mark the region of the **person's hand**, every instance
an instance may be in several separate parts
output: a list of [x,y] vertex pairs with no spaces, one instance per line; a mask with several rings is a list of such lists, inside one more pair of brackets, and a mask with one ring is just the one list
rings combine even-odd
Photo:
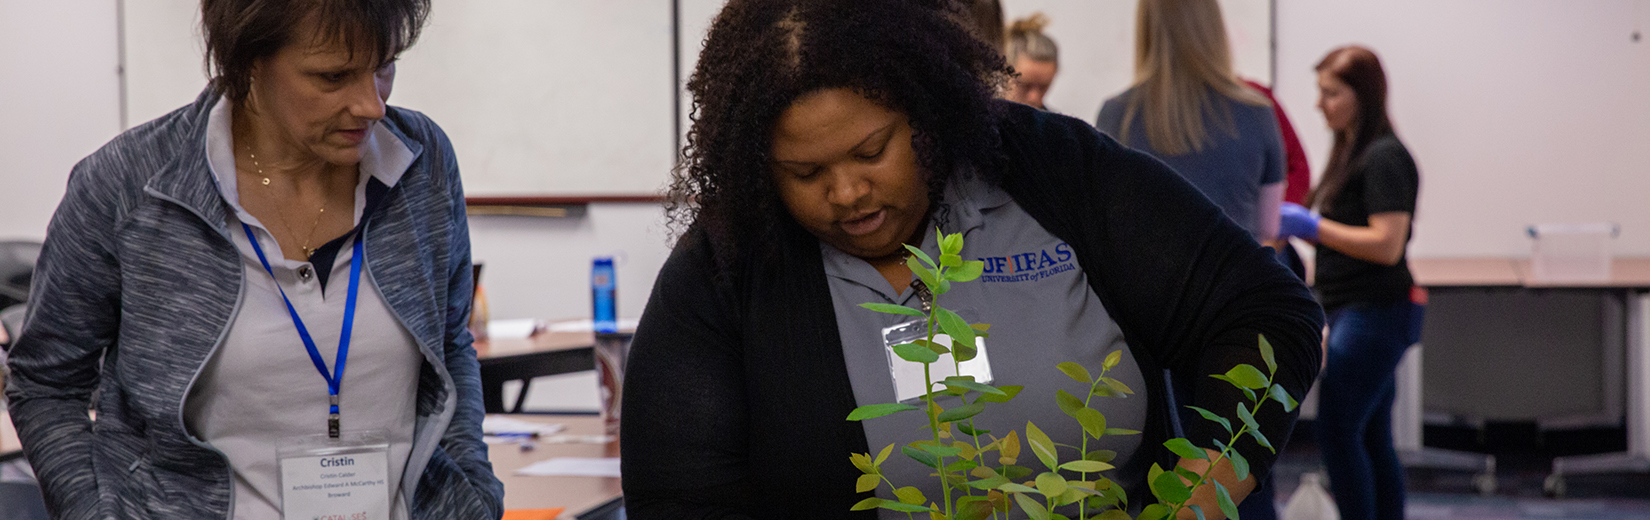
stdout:
[[1312,242],[1318,242],[1319,225],[1322,217],[1308,209],[1298,204],[1287,202],[1283,202],[1280,208],[1281,221],[1278,234],[1280,239],[1285,239],[1289,237],[1296,237]]

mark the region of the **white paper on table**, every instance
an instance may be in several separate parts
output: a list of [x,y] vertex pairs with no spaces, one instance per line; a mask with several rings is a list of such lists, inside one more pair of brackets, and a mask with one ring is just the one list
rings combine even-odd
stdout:
[[530,319],[499,319],[489,320],[487,326],[487,332],[490,338],[503,339],[522,339],[529,338],[535,330],[544,327],[542,320]]
[[508,435],[533,434],[544,436],[555,434],[565,430],[565,425],[557,423],[542,423],[522,420],[500,415],[488,415],[484,417],[482,427],[483,433],[489,435]]
[[[548,328],[548,332],[590,332],[594,330],[594,324],[593,320],[587,319],[583,319],[549,323]],[[617,328],[622,331],[633,330],[639,325],[639,319],[617,319],[616,324]]]
[[561,457],[537,462],[517,470],[515,474],[530,476],[563,476],[620,477],[620,458],[591,458]]

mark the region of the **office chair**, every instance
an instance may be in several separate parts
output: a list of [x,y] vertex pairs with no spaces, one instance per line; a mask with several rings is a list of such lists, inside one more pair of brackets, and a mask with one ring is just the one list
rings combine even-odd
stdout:
[[0,310],[27,301],[30,282],[42,247],[41,243],[32,241],[0,241]]

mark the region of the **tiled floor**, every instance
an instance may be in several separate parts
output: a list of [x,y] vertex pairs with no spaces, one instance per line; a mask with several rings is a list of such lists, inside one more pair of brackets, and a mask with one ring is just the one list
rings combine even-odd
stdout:
[[[1473,487],[1472,474],[1468,472],[1411,468],[1408,472],[1406,513],[1409,520],[1607,520],[1650,519],[1650,474],[1573,475],[1568,478],[1566,499],[1550,499],[1543,495],[1542,483],[1549,471],[1552,457],[1586,451],[1614,451],[1620,435],[1620,430],[1604,430],[1566,437],[1531,440],[1528,435],[1467,432],[1429,429],[1428,439],[1438,439],[1450,448],[1496,453],[1498,489],[1493,496],[1478,496]],[[1274,472],[1280,511],[1298,484],[1302,473],[1322,470],[1309,425],[1303,425],[1280,458]]]

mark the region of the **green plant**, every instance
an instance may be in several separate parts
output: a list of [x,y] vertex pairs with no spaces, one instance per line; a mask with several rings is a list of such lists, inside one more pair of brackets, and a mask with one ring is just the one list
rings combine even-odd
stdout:
[[[938,298],[951,290],[951,284],[972,281],[982,274],[983,262],[961,260],[962,235],[939,233],[940,257],[938,263],[917,247],[908,246],[907,264],[929,293],[923,297],[926,312],[899,305],[868,303],[861,306],[873,311],[923,318],[927,337],[891,347],[896,355],[906,361],[923,364],[925,388],[921,406],[899,403],[875,404],[858,407],[847,418],[858,421],[909,411],[923,411],[927,417],[929,437],[900,447],[901,454],[935,471],[943,495],[937,503],[913,486],[900,486],[883,476],[881,467],[896,446],[890,443],[874,457],[869,453],[850,454],[850,460],[862,473],[855,486],[862,493],[887,485],[898,499],[867,498],[854,505],[853,510],[881,508],[913,514],[926,512],[931,520],[985,520],[1017,507],[1035,520],[1072,520],[1065,513],[1075,513],[1078,520],[1129,520],[1124,489],[1105,476],[1116,453],[1088,449],[1090,439],[1140,432],[1108,427],[1104,414],[1094,407],[1093,397],[1125,397],[1134,391],[1108,374],[1121,360],[1122,351],[1108,353],[1097,377],[1085,366],[1070,362],[1059,363],[1055,368],[1083,386],[1081,396],[1058,389],[1056,403],[1082,430],[1080,446],[1059,446],[1031,421],[1026,424],[1024,442],[1046,471],[1038,472],[1018,462],[1023,443],[1017,430],[998,436],[975,427],[974,418],[991,406],[1009,404],[1023,388],[1019,386],[990,386],[970,376],[953,376],[934,382],[931,366],[947,353],[960,375],[960,364],[977,356],[976,337],[987,337],[990,324],[973,324],[938,304]],[[1229,518],[1239,518],[1229,490],[1209,476],[1221,461],[1230,461],[1240,481],[1249,475],[1249,463],[1230,447],[1246,434],[1270,450],[1274,448],[1258,428],[1254,415],[1266,401],[1276,401],[1289,411],[1298,404],[1274,379],[1277,366],[1271,345],[1261,336],[1258,344],[1267,372],[1246,364],[1214,376],[1244,391],[1250,403],[1236,406],[1237,422],[1208,410],[1189,406],[1207,420],[1220,424],[1230,436],[1225,440],[1211,439],[1217,450],[1200,448],[1185,439],[1171,439],[1163,445],[1182,458],[1209,461],[1209,470],[1199,473],[1180,466],[1167,471],[1154,463],[1148,475],[1149,487],[1159,502],[1142,508],[1138,520],[1174,519],[1187,507],[1200,519],[1206,516],[1199,506],[1186,504],[1198,487],[1214,484],[1219,510]],[[961,404],[945,409],[936,400],[942,396],[955,396]],[[1075,457],[1062,458],[1061,448],[1076,449]],[[987,454],[997,452],[994,466]],[[943,332],[951,341],[937,341]]]

